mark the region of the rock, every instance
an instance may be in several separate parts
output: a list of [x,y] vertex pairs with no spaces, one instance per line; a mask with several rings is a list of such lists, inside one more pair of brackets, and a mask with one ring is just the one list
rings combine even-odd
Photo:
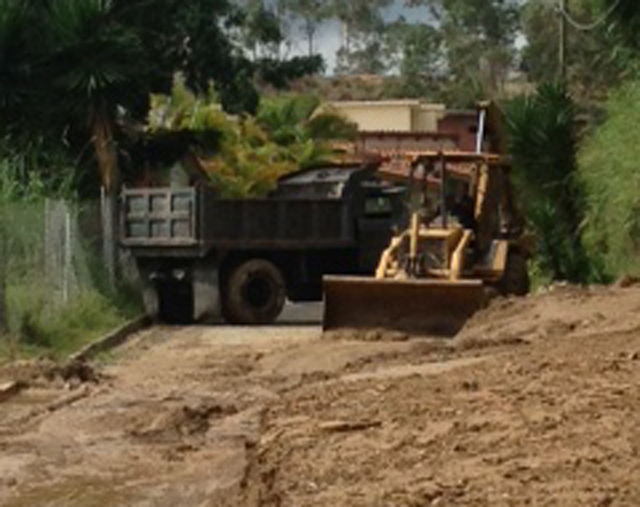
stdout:
[[330,433],[343,432],[362,431],[373,428],[378,428],[382,426],[382,421],[332,421],[330,422],[326,422],[319,425],[320,430]]

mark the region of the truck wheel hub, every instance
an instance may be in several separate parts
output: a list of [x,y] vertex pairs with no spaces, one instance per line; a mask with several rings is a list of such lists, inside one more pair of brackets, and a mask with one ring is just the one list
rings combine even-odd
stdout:
[[249,279],[243,289],[242,293],[243,297],[252,307],[260,309],[265,308],[271,300],[272,292],[271,284],[264,277],[256,276]]

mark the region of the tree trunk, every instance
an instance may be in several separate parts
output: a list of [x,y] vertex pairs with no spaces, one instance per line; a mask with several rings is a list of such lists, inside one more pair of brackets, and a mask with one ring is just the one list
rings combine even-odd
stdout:
[[314,41],[316,29],[314,22],[310,19],[307,19],[306,22],[306,29],[305,29],[307,37],[308,43],[308,56],[311,57],[314,55]]
[[117,192],[117,188],[119,176],[117,155],[114,142],[113,133],[113,122],[105,107],[101,108],[93,117],[91,128],[93,136],[92,140],[96,154],[99,169],[101,176],[102,185],[107,193],[113,193]]
[[113,135],[113,122],[106,108],[102,107],[93,116],[91,125],[93,136],[93,142],[102,182],[102,200],[101,204],[103,239],[103,253],[105,266],[109,277],[110,285],[114,288],[117,276],[117,240],[118,236],[117,203],[117,195],[119,176],[118,160]]

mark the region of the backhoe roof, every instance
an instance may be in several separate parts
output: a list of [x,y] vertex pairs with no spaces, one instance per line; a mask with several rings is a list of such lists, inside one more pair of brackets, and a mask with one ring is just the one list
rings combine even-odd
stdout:
[[[474,176],[479,164],[485,164],[491,167],[509,167],[511,163],[510,158],[495,154],[480,154],[465,152],[416,152],[400,156],[390,157],[381,164],[379,171],[380,176],[387,181],[402,182],[408,181],[411,175],[412,168],[421,163],[438,163],[443,157],[447,165],[447,172],[452,177],[460,179],[468,179]],[[439,183],[439,179],[432,176],[428,178],[429,183],[435,184]]]

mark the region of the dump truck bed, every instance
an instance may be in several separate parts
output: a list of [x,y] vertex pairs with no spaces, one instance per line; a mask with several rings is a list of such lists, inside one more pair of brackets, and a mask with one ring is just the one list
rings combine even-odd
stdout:
[[161,252],[170,252],[171,247],[203,256],[213,248],[254,249],[290,249],[347,248],[355,245],[354,223],[350,201],[343,199],[302,199],[284,198],[229,200],[215,198],[213,193],[204,188],[174,189],[170,188],[124,190],[122,197],[122,244],[140,254],[147,250],[151,256]]

